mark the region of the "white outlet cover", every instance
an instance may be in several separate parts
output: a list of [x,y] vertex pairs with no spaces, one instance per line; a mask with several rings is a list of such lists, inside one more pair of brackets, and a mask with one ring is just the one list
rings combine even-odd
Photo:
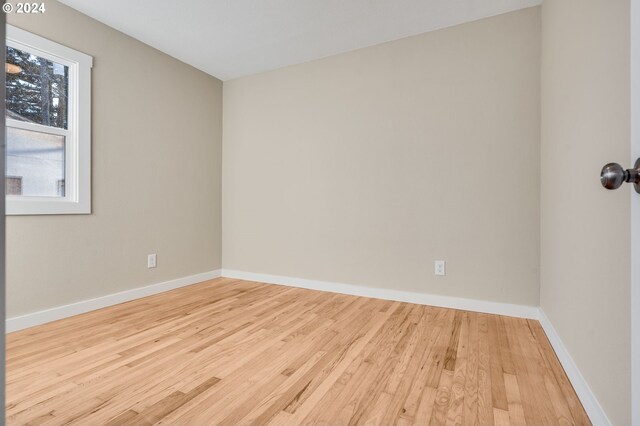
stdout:
[[445,261],[443,260],[436,260],[435,263],[434,268],[434,272],[436,276],[445,276],[446,274]]
[[148,257],[147,267],[150,268],[155,268],[157,265],[157,259],[156,254],[149,254]]

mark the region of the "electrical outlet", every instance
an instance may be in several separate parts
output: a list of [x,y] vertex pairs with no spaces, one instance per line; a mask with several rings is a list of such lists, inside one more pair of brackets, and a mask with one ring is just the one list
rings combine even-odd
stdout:
[[148,255],[147,266],[149,268],[155,268],[157,265],[157,257],[155,253],[154,254],[150,254]]
[[436,260],[435,263],[435,271],[434,271],[436,276],[445,276],[445,261],[443,260]]

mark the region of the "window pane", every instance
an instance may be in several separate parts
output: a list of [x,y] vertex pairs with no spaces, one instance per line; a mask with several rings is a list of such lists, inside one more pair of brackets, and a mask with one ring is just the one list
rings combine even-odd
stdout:
[[68,67],[11,47],[6,48],[6,114],[8,118],[50,126],[67,129],[68,82],[69,74]]
[[65,161],[65,137],[61,136],[15,128],[7,127],[6,182],[7,194],[30,196],[64,197]]

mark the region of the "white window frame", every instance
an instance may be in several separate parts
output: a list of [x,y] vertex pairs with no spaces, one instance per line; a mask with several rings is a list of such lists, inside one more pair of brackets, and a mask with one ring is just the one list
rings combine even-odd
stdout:
[[67,129],[63,129],[6,118],[6,126],[15,128],[65,136],[65,197],[6,196],[6,215],[76,214],[91,214],[91,70],[93,63],[93,57],[52,41],[7,24],[6,35],[6,45],[67,66],[69,71],[67,117]]

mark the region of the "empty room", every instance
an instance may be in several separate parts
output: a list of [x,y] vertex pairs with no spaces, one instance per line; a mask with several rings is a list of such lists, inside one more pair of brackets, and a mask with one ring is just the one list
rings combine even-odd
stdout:
[[0,348],[2,424],[13,425],[622,425],[640,426],[640,0],[50,0],[25,2],[4,1],[0,39],[5,40],[4,128],[0,166],[5,175],[0,232],[0,307],[5,317]]

